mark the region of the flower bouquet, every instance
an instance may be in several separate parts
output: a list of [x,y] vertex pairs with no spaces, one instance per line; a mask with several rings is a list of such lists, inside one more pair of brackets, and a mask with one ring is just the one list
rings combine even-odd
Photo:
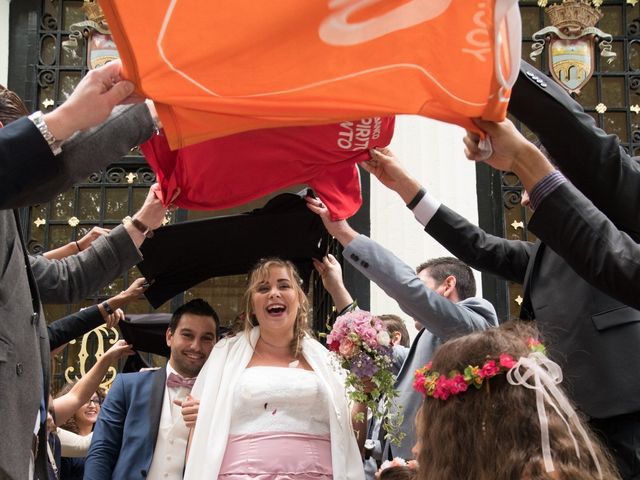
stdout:
[[[396,377],[391,373],[392,357],[392,349],[390,337],[382,321],[369,312],[361,310],[353,310],[337,318],[327,337],[327,345],[342,367],[348,372],[346,382],[349,398],[368,407],[376,418],[381,418],[389,440],[399,446],[404,434],[400,429],[402,414],[399,408],[395,408],[394,401],[398,394],[394,387]],[[366,421],[362,412],[357,414],[355,420],[361,422]]]

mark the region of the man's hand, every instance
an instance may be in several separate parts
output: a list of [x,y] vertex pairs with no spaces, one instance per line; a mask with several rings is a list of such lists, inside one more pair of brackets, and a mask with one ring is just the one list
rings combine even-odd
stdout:
[[90,247],[95,240],[101,236],[110,234],[110,229],[95,226],[89,232],[80,239],[77,242],[80,250],[83,251]]
[[330,214],[328,209],[320,199],[307,196],[305,199],[307,203],[307,207],[313,212],[319,215],[322,220],[324,225],[328,232],[340,242],[343,247],[346,247],[348,243],[358,235],[357,232],[350,227],[346,220],[339,220],[335,221],[331,219]]
[[358,163],[362,168],[371,174],[375,175],[382,184],[399,194],[405,203],[409,203],[419,191],[421,187],[420,183],[414,179],[404,170],[391,150],[387,148],[370,150],[371,160]]
[[493,149],[492,155],[488,158],[484,159],[478,144],[480,139],[477,134],[468,131],[463,140],[465,147],[465,154],[469,160],[482,161],[499,170],[515,172],[520,179],[525,189],[529,190],[548,173],[552,172],[554,168],[541,152],[518,131],[510,120],[506,119],[501,122],[492,122],[479,119],[474,119],[475,124],[490,136]]
[[77,131],[82,130],[101,124],[108,117],[115,106],[126,101],[134,91],[134,83],[122,79],[121,75],[122,65],[120,60],[115,60],[97,69],[90,71],[79,83],[69,98],[59,107],[52,112],[45,115],[44,119],[52,135],[59,141],[65,140]]
[[188,394],[184,400],[180,400],[178,399],[174,400],[174,404],[181,407],[183,419],[185,423],[188,428],[193,428],[197,420],[199,409],[200,401]]

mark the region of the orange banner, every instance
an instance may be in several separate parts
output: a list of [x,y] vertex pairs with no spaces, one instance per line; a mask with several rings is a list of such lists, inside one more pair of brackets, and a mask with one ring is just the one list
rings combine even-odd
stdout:
[[136,82],[139,92],[155,101],[171,148],[178,148],[212,138],[248,130],[280,126],[322,124],[373,116],[387,116],[399,113],[418,114],[472,128],[469,118],[504,119],[510,90],[518,71],[521,35],[517,0],[271,0],[265,3],[254,0],[100,0],[124,64],[126,76]]

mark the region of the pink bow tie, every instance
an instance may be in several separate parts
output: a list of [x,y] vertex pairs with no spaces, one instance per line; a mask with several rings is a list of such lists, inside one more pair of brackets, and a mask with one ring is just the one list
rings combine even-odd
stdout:
[[166,384],[168,388],[180,388],[182,387],[191,390],[196,380],[196,378],[187,379],[179,375],[174,373],[170,373],[167,378]]

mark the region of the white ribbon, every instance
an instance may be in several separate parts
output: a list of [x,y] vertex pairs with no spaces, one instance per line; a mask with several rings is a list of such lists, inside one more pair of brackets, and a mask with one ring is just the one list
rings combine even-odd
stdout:
[[541,433],[541,441],[543,458],[546,472],[554,472],[554,468],[549,440],[548,419],[545,407],[545,402],[556,411],[567,427],[570,436],[573,442],[577,457],[580,458],[580,451],[570,423],[572,423],[585,442],[598,472],[599,478],[603,479],[600,465],[587,432],[584,428],[566,396],[557,386],[562,382],[562,371],[559,365],[547,358],[542,352],[532,352],[526,357],[521,357],[518,361],[506,374],[507,381],[512,385],[524,387],[536,391],[536,401]]

